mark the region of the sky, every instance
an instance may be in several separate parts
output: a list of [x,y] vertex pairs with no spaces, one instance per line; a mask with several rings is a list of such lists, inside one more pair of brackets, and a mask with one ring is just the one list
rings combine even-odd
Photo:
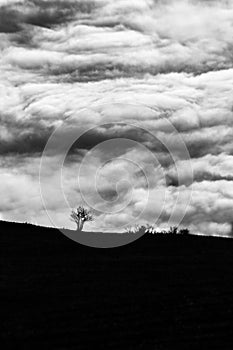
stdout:
[[80,0],[0,0],[0,220],[25,221],[48,226],[75,227],[69,218],[71,209],[81,204],[91,208],[95,215],[95,221],[86,225],[86,229],[120,231],[123,227],[147,222],[159,227],[178,223],[189,228],[193,233],[232,236],[233,205],[233,2],[221,0],[192,1],[188,0]]

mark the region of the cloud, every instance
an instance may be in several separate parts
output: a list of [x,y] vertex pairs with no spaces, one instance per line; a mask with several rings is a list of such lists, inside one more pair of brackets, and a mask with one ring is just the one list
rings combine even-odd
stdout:
[[11,33],[17,32],[22,30],[24,25],[27,24],[48,28],[72,20],[76,16],[83,14],[89,14],[95,7],[95,2],[90,0],[83,1],[65,0],[57,0],[53,1],[47,0],[33,0],[29,1],[7,2],[0,3],[0,32]]
[[17,4],[2,5],[1,10],[2,18],[0,30],[8,35],[8,39],[12,42],[12,47],[2,54],[9,64],[18,66],[24,69],[36,69],[52,79],[56,78],[60,81],[96,81],[121,77],[143,76],[145,73],[155,75],[159,73],[183,72],[198,74],[212,70],[228,69],[232,67],[231,53],[232,41],[232,18],[233,8],[230,3],[222,2],[208,2],[174,1],[166,2],[142,1],[138,2],[116,1],[114,5],[109,1],[42,1],[24,2]]
[[[113,230],[129,220],[134,220],[145,206],[145,212],[138,220],[153,222],[163,208],[157,225],[165,225],[174,207],[178,192],[184,197],[193,194],[187,209],[181,200],[175,210],[176,217],[186,212],[183,223],[190,226],[195,233],[232,235],[232,167],[233,145],[232,112],[233,75],[232,54],[233,4],[228,1],[191,1],[185,0],[157,1],[101,0],[91,1],[56,0],[10,1],[0,0],[0,132],[1,188],[2,197],[0,214],[3,219],[29,221],[45,224],[50,224],[40,198],[38,179],[40,158],[47,141],[57,127],[61,128],[60,137],[68,138],[70,127],[92,129],[73,144],[64,165],[64,191],[71,207],[81,202],[80,192],[75,181],[78,168],[89,151],[90,162],[85,165],[82,177],[83,189],[97,206],[114,210],[121,206],[125,209],[117,214],[106,213],[96,210],[95,228],[104,226]],[[68,210],[53,187],[56,160],[51,157],[46,174],[46,179],[51,202],[48,210],[60,226],[70,226]],[[99,183],[99,196],[92,194],[93,173],[99,166],[102,170]],[[137,165],[117,159],[102,166],[109,155],[132,159]],[[177,135],[182,138],[189,152],[190,160],[183,157]],[[97,146],[117,138],[115,147],[105,149],[106,155]],[[144,146],[159,162],[151,165],[150,153],[144,153]],[[149,191],[151,195],[147,202],[148,189],[143,172],[152,185]],[[121,142],[122,138],[129,139],[141,148]],[[190,163],[193,170],[193,178],[190,183]],[[168,121],[175,127],[176,133],[172,132]],[[170,155],[168,147],[174,151],[175,159]],[[60,147],[54,153],[55,158]]]

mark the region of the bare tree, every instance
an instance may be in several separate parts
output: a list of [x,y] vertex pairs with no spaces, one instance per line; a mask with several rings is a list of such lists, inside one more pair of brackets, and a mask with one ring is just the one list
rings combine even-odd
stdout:
[[73,210],[72,211],[70,216],[72,221],[76,223],[77,225],[77,231],[82,231],[84,224],[87,221],[93,221],[93,217],[90,211],[86,209],[82,206],[79,206],[77,209]]

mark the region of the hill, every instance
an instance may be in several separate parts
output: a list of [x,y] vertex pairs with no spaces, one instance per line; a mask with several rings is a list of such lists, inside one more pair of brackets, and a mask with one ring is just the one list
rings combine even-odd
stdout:
[[104,349],[222,349],[233,349],[233,240],[224,238],[191,236],[157,237],[147,234],[129,245],[111,249],[99,249],[83,246],[70,240],[55,229],[45,228],[30,225],[0,222],[1,258],[1,313],[3,318],[1,330],[3,349],[94,349],[98,347]]

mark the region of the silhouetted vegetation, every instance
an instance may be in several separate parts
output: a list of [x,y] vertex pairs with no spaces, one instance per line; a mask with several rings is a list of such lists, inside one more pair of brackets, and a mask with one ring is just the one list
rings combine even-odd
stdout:
[[179,234],[185,235],[190,234],[190,232],[188,228],[184,228],[179,230]]
[[137,225],[129,227],[126,228],[126,232],[129,233],[135,233],[142,232],[149,233],[161,236],[168,235],[186,235],[190,234],[190,232],[188,228],[182,228],[180,229],[176,226],[171,226],[168,230],[164,229],[162,229],[162,230],[152,225],[146,224],[148,225]]
[[83,206],[79,206],[76,210],[72,210],[71,215],[71,220],[76,223],[77,227],[77,231],[82,231],[83,227],[85,222],[89,221],[93,221],[93,217],[91,213],[87,208],[86,210]]

